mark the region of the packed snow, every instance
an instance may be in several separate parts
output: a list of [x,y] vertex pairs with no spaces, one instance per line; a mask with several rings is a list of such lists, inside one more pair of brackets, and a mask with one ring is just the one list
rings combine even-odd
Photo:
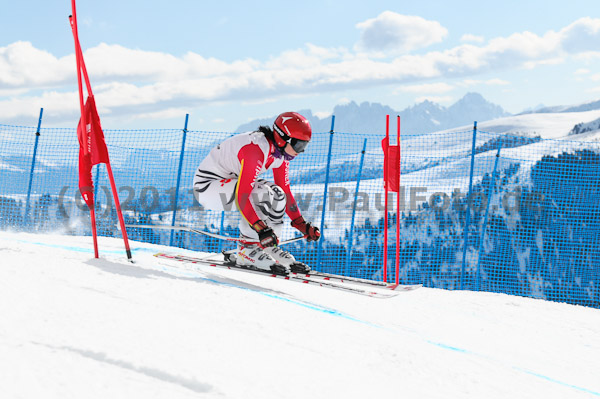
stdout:
[[421,288],[390,299],[378,299],[234,271],[179,264],[152,256],[162,250],[190,255],[190,251],[132,242],[135,264],[125,260],[122,239],[99,237],[101,259],[93,259],[91,237],[13,233],[0,231],[0,389],[2,398],[354,398],[398,397],[421,398],[584,398],[600,397],[600,310],[499,294]]

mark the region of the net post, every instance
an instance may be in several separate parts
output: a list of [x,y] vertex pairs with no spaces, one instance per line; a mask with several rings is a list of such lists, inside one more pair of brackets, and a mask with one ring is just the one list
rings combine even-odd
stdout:
[[[185,151],[186,140],[188,129],[189,114],[186,114],[184,127],[183,132],[182,142],[180,154],[179,164],[177,176],[176,186],[174,204],[173,214],[172,219],[171,226],[175,225],[179,194],[183,162]],[[173,246],[174,238],[174,232],[172,229],[170,236],[169,246]]]
[[477,129],[477,121],[474,122],[472,143],[471,164],[470,168],[469,189],[467,199],[466,220],[464,230],[464,241],[462,262],[461,271],[460,289],[463,290],[464,289],[464,285],[466,262],[466,258],[468,242],[469,231],[471,215],[470,202],[472,191],[474,169],[475,157],[475,152]]
[[[222,211],[221,214],[220,229],[219,233],[220,235],[224,235],[224,227],[225,211]],[[218,242],[218,252],[221,253],[222,251],[223,242],[224,241],[220,240]]]
[[24,218],[24,225],[27,226],[28,222],[30,210],[30,200],[33,180],[38,147],[42,120],[43,114],[43,108],[41,108],[39,116],[33,153],[28,186],[26,201],[26,206]]
[[[336,115],[332,115],[331,124],[328,153],[326,172],[325,182],[324,187],[323,206],[321,218],[320,231],[324,237],[325,218],[327,200],[329,180],[330,168],[332,152],[332,148],[334,132],[335,116]],[[322,255],[322,247],[324,238],[323,236],[318,242],[316,269],[321,271],[320,267]]]

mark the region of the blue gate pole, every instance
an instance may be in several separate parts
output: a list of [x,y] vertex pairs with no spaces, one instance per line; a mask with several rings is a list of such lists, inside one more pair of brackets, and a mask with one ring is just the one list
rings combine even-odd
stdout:
[[351,256],[353,243],[353,235],[355,223],[355,219],[357,199],[358,195],[364,161],[366,150],[367,139],[364,139],[362,152],[361,153],[361,157],[357,179],[356,189],[354,199],[352,214],[351,224],[350,228],[348,250],[346,260],[346,267],[349,267],[350,263]]
[[[176,216],[178,200],[180,187],[181,177],[183,162],[185,151],[186,137],[187,137],[189,114],[186,114],[185,123],[183,131],[182,144],[180,155],[175,194],[174,205],[172,220],[171,226],[175,225]],[[174,230],[171,230],[169,246],[173,246],[174,236]]]
[[332,149],[334,130],[335,115],[332,115],[329,145],[328,154],[324,192],[323,203],[322,216],[320,228],[321,233],[323,236],[318,242],[317,258],[316,269],[320,271],[320,266],[322,254],[322,246],[324,239],[324,234],[325,218],[328,189],[330,168]]
[[[226,212],[222,211],[220,227],[219,235],[224,235],[224,223],[225,213]],[[223,250],[222,249],[223,240],[218,240],[218,251],[219,253]]]
[[462,263],[461,271],[461,275],[460,290],[464,289],[464,279],[465,275],[466,259],[468,240],[468,233],[470,225],[471,206],[470,205],[471,196],[474,170],[475,154],[476,137],[477,129],[477,121],[474,122],[472,146],[471,163],[469,185],[469,189],[467,199],[467,208],[466,221],[464,231],[464,243]]
[[24,221],[24,225],[27,225],[28,223],[30,208],[30,199],[34,174],[35,165],[39,141],[43,113],[43,108],[41,108],[40,111],[35,141],[31,167],[27,194],[26,201],[26,205]]
[[491,180],[487,191],[486,198],[487,199],[486,208],[480,239],[478,253],[478,259],[476,271],[476,291],[480,291],[480,268],[481,254],[483,249],[483,245],[484,239],[487,223],[490,205],[493,193],[493,188],[495,184],[498,162],[500,157],[501,145],[501,141],[499,141],[498,148],[495,161]]

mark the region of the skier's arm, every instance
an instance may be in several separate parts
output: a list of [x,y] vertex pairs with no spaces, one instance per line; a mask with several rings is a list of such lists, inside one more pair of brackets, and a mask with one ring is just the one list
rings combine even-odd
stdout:
[[235,196],[236,200],[236,204],[240,212],[249,225],[254,227],[260,220],[250,200],[251,193],[254,187],[255,182],[264,162],[264,154],[258,145],[251,143],[241,148],[238,155],[241,165]]
[[273,174],[274,180],[277,185],[282,188],[286,195],[286,212],[292,221],[302,217],[301,213],[298,207],[291,190],[289,179],[289,162],[285,160],[279,168],[273,169]]

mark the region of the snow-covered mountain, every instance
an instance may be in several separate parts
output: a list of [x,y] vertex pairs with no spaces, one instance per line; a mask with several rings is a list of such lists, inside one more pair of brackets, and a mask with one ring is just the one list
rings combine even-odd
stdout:
[[593,132],[599,130],[600,130],[600,118],[593,121],[585,123],[580,123],[574,126],[572,130],[570,131],[570,135],[574,135],[581,134],[589,132]]
[[121,239],[99,237],[101,259],[93,259],[91,237],[15,233],[0,231],[0,385],[3,398],[175,398],[316,398],[492,398],[588,398],[600,396],[600,349],[597,338],[600,333],[600,312],[595,309],[498,294],[424,288],[389,299],[381,300],[278,279],[201,266],[174,264],[151,255],[166,250],[186,254],[190,251],[136,242],[130,243],[136,263],[126,262]]
[[[485,132],[503,134],[508,133],[526,136],[538,136],[544,139],[552,139],[565,138],[570,135],[575,134],[575,126],[580,124],[581,128],[591,129],[600,115],[600,109],[590,111],[545,113],[530,113],[504,117],[480,123],[478,123],[478,129]],[[471,129],[472,125],[466,125],[444,131],[465,131]]]
[[600,109],[600,100],[596,100],[598,101],[589,102],[576,105],[564,105],[545,107],[537,107],[532,110],[527,110],[522,113],[550,113],[573,112],[582,112]]
[[[336,116],[335,126],[335,132],[376,133],[381,133],[385,128],[385,115],[395,116],[400,115],[402,123],[402,131],[406,133],[428,133],[472,123],[474,121],[485,121],[509,115],[499,106],[488,102],[479,93],[469,93],[448,108],[429,101],[425,101],[401,111],[397,111],[388,106],[377,103],[370,103],[366,102],[359,104],[352,102],[342,105],[337,105],[332,112]],[[321,118],[314,115],[311,110],[298,110],[310,121],[314,132],[325,132],[331,130],[331,117]],[[276,116],[255,120],[238,127],[236,131],[240,132],[252,130],[261,125],[271,125]]]

